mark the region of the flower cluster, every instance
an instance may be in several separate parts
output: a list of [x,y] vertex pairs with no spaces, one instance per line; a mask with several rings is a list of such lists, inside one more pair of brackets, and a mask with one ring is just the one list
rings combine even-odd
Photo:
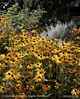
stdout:
[[[79,96],[80,94],[79,84],[80,80],[79,78],[80,76],[80,34],[80,30],[73,29],[76,31],[77,35],[76,41],[73,45],[69,42],[58,43],[59,41],[59,39],[50,40],[46,37],[41,37],[37,32],[37,30],[28,31],[24,29],[23,28],[20,34],[16,33],[13,30],[9,32],[8,29],[8,23],[4,21],[3,22],[3,18],[0,18],[0,24],[2,25],[3,23],[6,24],[7,31],[0,30],[0,40],[1,44],[5,45],[4,48],[5,49],[7,50],[6,53],[0,53],[0,93],[6,97],[6,95],[14,96],[15,99],[21,98],[20,97],[21,95],[24,99],[30,95],[39,94],[45,95],[48,94],[52,95],[52,93],[54,97],[57,96],[58,96],[59,99],[62,95],[66,95],[70,94],[72,95]],[[72,30],[71,33],[73,33]],[[1,47],[0,50],[2,50]]]

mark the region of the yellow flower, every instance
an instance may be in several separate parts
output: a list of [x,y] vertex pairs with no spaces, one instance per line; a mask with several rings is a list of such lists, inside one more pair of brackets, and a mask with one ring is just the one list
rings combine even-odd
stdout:
[[71,92],[71,94],[77,96],[77,94],[76,89],[72,89]]
[[78,89],[76,89],[77,95],[80,96],[80,88]]
[[56,82],[54,87],[56,88],[54,89],[60,89],[58,88],[62,85],[60,83]]
[[37,33],[37,30],[32,30],[33,33]]
[[26,89],[31,91],[34,90],[34,86],[31,84],[32,85],[28,85],[27,84]]
[[47,91],[51,89],[51,85],[45,84],[41,84],[43,90]]
[[40,75],[37,75],[32,79],[36,82],[42,82],[40,81],[44,80],[44,75],[40,74],[42,75],[38,74]]
[[13,74],[9,74],[5,76],[6,80],[13,80],[14,79],[14,75]]
[[27,69],[32,69],[33,67],[32,63],[31,65],[30,63],[27,67]]
[[5,73],[5,76],[6,80],[13,80],[15,77],[16,70],[14,69],[10,70]]
[[44,69],[40,68],[35,69],[37,70],[36,75],[44,75],[45,71],[44,73]]
[[78,71],[79,70],[72,69],[68,71],[70,72],[68,73],[77,73]]
[[20,44],[20,39],[16,39],[18,40],[15,40],[14,45],[16,44]]
[[[5,63],[0,63],[0,67],[3,67],[5,66]],[[0,69],[1,69],[2,68],[0,68]]]
[[5,54],[1,54],[0,56],[0,60],[4,60],[5,58]]
[[33,75],[34,73],[34,71],[32,70],[28,70],[27,74],[28,72],[28,75]]
[[80,33],[80,29],[79,28],[77,32]]
[[54,49],[52,52],[53,54],[61,52],[60,51],[60,49]]
[[73,31],[77,31],[78,29],[77,28],[73,28]]
[[0,86],[0,93],[5,93],[7,91],[5,87],[4,86]]
[[13,71],[9,70],[9,71],[5,73],[5,76],[6,80],[13,80],[15,76]]
[[73,79],[73,82],[78,84],[78,83],[77,79]]
[[20,64],[19,67],[19,69],[23,69],[24,67],[24,66]]
[[74,33],[74,31],[72,30],[68,31],[71,33]]
[[58,55],[53,55],[53,57],[51,57],[52,61],[54,61],[59,60],[59,59]]
[[18,72],[15,76],[15,79],[19,79],[24,76],[23,75],[23,74],[19,72],[19,74]]
[[42,66],[42,63],[38,62],[35,64],[33,65],[38,68]]
[[80,66],[80,60],[78,63],[78,66]]
[[80,40],[80,36],[77,36],[77,40]]
[[22,84],[22,81],[20,80],[16,80],[17,82],[17,84]]
[[46,58],[45,57],[39,53],[38,54],[34,54],[34,55],[38,60],[42,60]]
[[56,62],[57,64],[61,64],[62,63],[61,60],[57,59]]
[[19,83],[15,85],[15,91],[17,92],[21,92],[23,88],[22,86],[23,85]]
[[[27,95],[23,92],[18,95],[20,96],[22,97],[18,99],[27,99]],[[17,99],[17,98],[16,97],[16,99]]]
[[26,31],[27,30],[23,29],[21,31],[24,35]]

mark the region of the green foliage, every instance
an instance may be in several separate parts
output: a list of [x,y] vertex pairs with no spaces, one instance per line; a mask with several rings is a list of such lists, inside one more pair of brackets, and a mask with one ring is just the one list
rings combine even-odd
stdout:
[[17,15],[19,10],[20,10],[20,8],[18,4],[18,3],[15,4],[11,6],[13,7],[8,8],[8,12],[7,12],[10,16],[13,15]]
[[21,11],[18,4],[16,4],[12,6],[13,7],[8,8],[7,15],[8,13],[9,18],[11,21],[11,25],[15,28],[16,28],[17,31],[19,31],[23,28],[28,29],[26,30],[30,30],[31,29],[39,26],[39,20],[42,16],[43,13],[45,13],[45,11],[41,9],[33,10],[31,12],[26,9],[24,12],[23,8]]

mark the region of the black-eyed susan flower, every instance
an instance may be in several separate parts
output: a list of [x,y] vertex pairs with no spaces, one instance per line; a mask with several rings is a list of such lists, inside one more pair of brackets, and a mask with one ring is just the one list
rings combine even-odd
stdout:
[[51,89],[51,85],[47,84],[40,84],[43,90],[47,91]]
[[73,83],[74,83],[78,84],[78,80],[77,79],[73,79]]
[[28,64],[30,65],[26,65],[28,66],[25,68],[30,69],[34,68],[33,64]]
[[28,70],[27,74],[28,72],[28,75],[33,76],[34,72],[33,70]]
[[42,67],[42,63],[38,62],[33,65],[38,68]]
[[34,55],[38,60],[42,60],[46,58],[42,55],[40,54],[42,53],[37,53],[39,54],[34,54]]
[[22,81],[17,79],[17,81],[16,79],[17,84],[22,84]]
[[60,83],[56,82],[54,87],[55,89],[59,89],[61,85]]
[[76,89],[72,89],[71,92],[72,95],[75,96],[79,95],[80,93],[80,91]]
[[36,75],[44,75],[45,74],[44,69],[40,68],[37,68],[36,71]]
[[4,55],[6,54],[1,54],[0,56],[0,60],[4,60],[6,56]]
[[33,29],[35,30],[32,30],[33,33],[37,33],[37,30]]
[[21,72],[17,72],[19,73],[16,73],[15,78],[16,80],[21,78],[22,76],[23,78],[23,74]]
[[73,28],[73,31],[77,31],[78,29],[77,28]]
[[79,71],[75,69],[71,69],[70,68],[69,73],[77,73]]
[[20,83],[16,84],[15,84],[14,88],[15,86],[15,92],[20,93],[21,92],[23,88],[22,84],[18,84]]
[[27,85],[26,88],[28,90],[33,91],[34,89],[34,85],[30,84],[31,85]]
[[42,75],[38,74],[40,75],[36,75],[33,79],[33,81],[38,82],[40,82],[44,80],[44,75],[40,74]]
[[78,66],[80,66],[80,60],[78,63]]
[[60,59],[60,58],[56,60],[57,65],[58,64],[61,64],[62,63]]
[[14,72],[10,70],[6,72],[5,75],[5,79],[8,80],[13,80],[15,77]]
[[[25,99],[26,99],[27,95],[23,92],[19,94],[20,97],[18,98]],[[17,99],[17,98],[16,97],[16,99]]]
[[0,86],[0,93],[3,93],[7,92],[6,88],[4,86]]

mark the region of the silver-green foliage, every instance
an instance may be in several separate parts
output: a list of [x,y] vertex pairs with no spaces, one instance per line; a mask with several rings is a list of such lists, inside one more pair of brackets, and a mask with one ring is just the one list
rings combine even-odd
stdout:
[[46,36],[50,39],[58,38],[62,38],[65,34],[67,28],[67,24],[65,24],[67,23],[63,24],[60,22],[58,22],[55,26],[51,25],[48,27],[46,27],[47,31],[43,31],[40,35],[42,36]]

